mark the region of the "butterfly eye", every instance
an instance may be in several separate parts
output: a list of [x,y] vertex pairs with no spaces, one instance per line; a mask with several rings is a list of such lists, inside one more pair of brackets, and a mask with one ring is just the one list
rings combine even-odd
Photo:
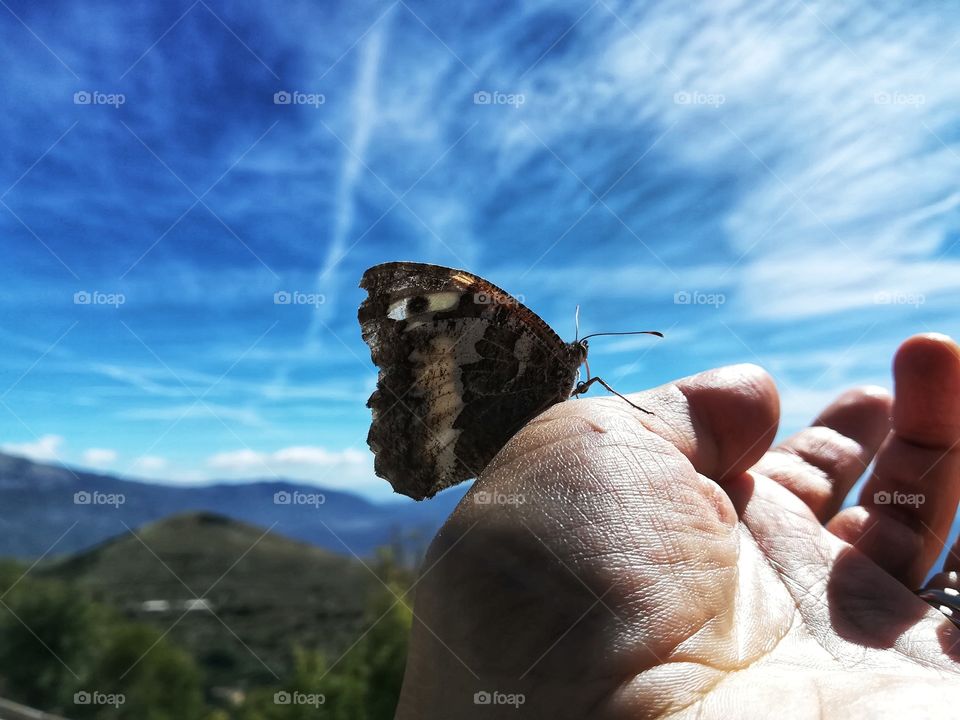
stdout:
[[581,358],[581,362],[585,362],[588,355],[588,344],[587,340],[580,340],[578,343],[580,351]]

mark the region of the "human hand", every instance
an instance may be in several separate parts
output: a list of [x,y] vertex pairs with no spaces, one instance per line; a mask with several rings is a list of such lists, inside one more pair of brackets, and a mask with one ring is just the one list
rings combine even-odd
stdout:
[[[398,718],[549,718],[768,717],[775,713],[796,717],[951,716],[960,690],[960,629],[913,593],[943,547],[960,493],[960,349],[947,337],[912,337],[898,351],[894,365],[896,399],[875,388],[850,391],[831,404],[811,426],[771,451],[779,415],[779,399],[771,379],[756,366],[723,367],[630,397],[656,415],[642,415],[617,398],[572,401],[552,407],[513,438],[482,475],[433,542],[417,590],[414,627]],[[864,488],[862,505],[838,512],[843,498],[874,456],[877,468]],[[912,505],[881,503],[893,491],[915,498]],[[477,692],[501,693],[497,704],[475,704]],[[953,554],[946,570],[960,570],[960,559]]]

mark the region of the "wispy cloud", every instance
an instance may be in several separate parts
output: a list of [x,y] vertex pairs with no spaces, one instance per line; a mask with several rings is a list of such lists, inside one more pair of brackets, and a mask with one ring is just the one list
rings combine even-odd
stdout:
[[[488,5],[457,14],[438,2],[407,8],[338,3],[289,9],[297,20],[255,4],[223,8],[222,17],[239,34],[255,26],[258,61],[208,12],[190,12],[154,45],[183,9],[113,2],[52,15],[26,4],[20,13],[76,76],[16,24],[0,26],[1,45],[18,59],[7,95],[19,98],[0,118],[5,269],[0,269],[0,375],[16,383],[3,402],[42,437],[11,436],[7,446],[50,460],[64,447],[111,447],[124,459],[149,454],[134,470],[202,479],[215,469],[240,479],[242,461],[387,492],[387,484],[373,478],[364,442],[370,415],[362,405],[376,376],[356,325],[359,274],[373,263],[404,258],[468,267],[516,294],[568,339],[578,303],[583,331],[672,329],[665,341],[608,338],[593,345],[594,368],[627,392],[724,363],[754,360],[770,368],[784,390],[787,429],[798,426],[835,392],[862,381],[888,383],[890,355],[901,338],[932,328],[959,334],[960,198],[955,181],[960,154],[954,123],[960,50],[954,43],[955,8],[912,6],[892,11],[862,2],[828,5],[722,0],[694,13],[678,5],[624,2]],[[262,449],[219,469],[207,461],[242,445],[314,449],[318,437],[326,454],[290,459]],[[273,105],[273,93],[284,88],[325,94],[319,106]],[[78,90],[125,93],[121,107],[73,104]],[[276,304],[273,293],[297,290],[325,295],[316,305]],[[74,303],[74,292],[124,293],[119,306]],[[474,102],[481,91],[523,97],[523,103]],[[190,204],[212,185],[204,206]]]
[[138,457],[133,464],[131,470],[134,474],[159,472],[165,470],[168,464],[167,460],[163,457],[146,455]]
[[118,454],[116,450],[103,448],[89,448],[83,452],[82,457],[83,464],[91,467],[100,468],[105,468],[115,463],[118,458]]
[[59,461],[59,451],[63,444],[63,437],[56,435],[45,435],[33,441],[14,443],[3,443],[0,447],[4,452],[42,462]]
[[128,420],[153,421],[169,421],[192,420],[209,421],[213,418],[238,423],[245,426],[256,427],[264,425],[264,421],[257,411],[249,408],[241,408],[225,406],[203,402],[181,405],[151,408],[133,408],[121,411],[119,415]]
[[316,446],[291,446],[268,452],[245,448],[217,453],[207,458],[206,465],[214,474],[211,479],[224,480],[233,480],[273,478],[289,478],[321,486],[376,496],[383,495],[383,481],[373,476],[372,467],[372,456],[364,449],[351,448],[337,450]]
[[269,453],[259,452],[247,449],[218,453],[210,457],[207,462],[208,466],[216,469],[261,472],[264,468],[273,467],[281,468],[288,467],[308,467],[315,470],[343,464],[348,465],[367,464],[369,454],[353,449],[335,451],[315,446],[292,446]]

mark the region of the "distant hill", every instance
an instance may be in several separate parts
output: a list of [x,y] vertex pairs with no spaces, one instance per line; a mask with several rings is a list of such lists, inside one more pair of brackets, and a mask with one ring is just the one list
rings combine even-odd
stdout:
[[384,590],[379,580],[357,560],[297,542],[274,532],[211,513],[192,513],[176,516],[137,529],[137,538],[130,534],[109,541],[83,553],[36,567],[32,574],[69,582],[87,597],[119,609],[128,617],[152,624],[195,656],[213,683],[233,684],[242,680],[271,682],[271,670],[282,676],[290,663],[290,643],[327,650],[335,658],[358,637],[369,593]]
[[[31,560],[51,550],[53,557],[89,548],[113,537],[127,534],[129,530],[177,513],[196,511],[212,512],[263,527],[273,527],[277,533],[343,554],[369,555],[375,548],[402,536],[419,535],[425,544],[454,508],[465,490],[456,489],[442,493],[431,500],[417,503],[405,499],[376,504],[354,494],[288,482],[222,483],[203,486],[171,486],[133,481],[43,464],[0,453],[0,555]],[[322,492],[325,502],[315,505],[297,503]],[[123,503],[115,506],[109,503],[123,495]],[[286,504],[276,502],[274,498],[291,500]]]

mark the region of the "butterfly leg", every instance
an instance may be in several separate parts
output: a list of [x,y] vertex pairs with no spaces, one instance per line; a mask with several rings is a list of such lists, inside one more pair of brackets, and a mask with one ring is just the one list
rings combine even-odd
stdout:
[[626,397],[615,390],[599,376],[595,376],[583,382],[579,382],[571,393],[571,397],[577,396],[586,392],[594,382],[598,383],[608,391],[620,398],[636,409],[650,415],[654,415],[654,413],[632,402]]

